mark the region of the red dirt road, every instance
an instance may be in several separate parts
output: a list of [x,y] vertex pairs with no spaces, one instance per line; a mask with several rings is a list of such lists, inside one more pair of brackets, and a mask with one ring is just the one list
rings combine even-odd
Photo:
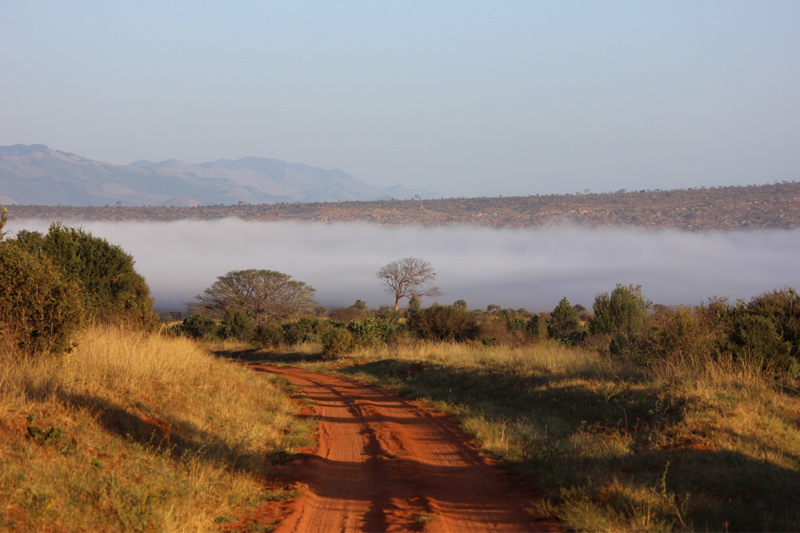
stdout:
[[319,423],[318,445],[315,452],[292,466],[292,473],[302,493],[278,527],[277,532],[420,531],[452,532],[527,531],[553,530],[548,525],[534,523],[523,509],[530,500],[513,488],[500,469],[490,466],[480,454],[468,445],[465,437],[446,416],[432,412],[420,405],[382,390],[339,377],[314,373],[287,367],[258,367],[254,369],[284,376],[314,402],[312,409]]

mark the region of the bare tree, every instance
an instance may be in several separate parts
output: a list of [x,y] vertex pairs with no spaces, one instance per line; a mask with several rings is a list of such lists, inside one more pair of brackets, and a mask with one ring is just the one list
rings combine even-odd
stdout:
[[298,317],[313,311],[315,303],[313,299],[315,289],[303,282],[292,280],[289,275],[269,270],[256,270],[231,271],[220,277],[201,295],[196,297],[216,313],[237,309],[243,311],[257,324]]
[[381,268],[376,275],[386,287],[386,291],[395,295],[395,301],[394,308],[396,312],[399,308],[399,303],[402,298],[411,298],[412,295],[434,297],[441,295],[440,289],[432,285],[436,278],[436,274],[431,264],[425,260],[413,257],[407,257],[392,262]]

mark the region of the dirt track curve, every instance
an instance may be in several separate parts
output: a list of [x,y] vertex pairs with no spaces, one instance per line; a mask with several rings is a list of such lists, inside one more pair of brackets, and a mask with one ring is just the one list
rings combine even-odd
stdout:
[[432,412],[417,403],[345,378],[309,372],[294,368],[261,366],[254,369],[284,376],[314,402],[312,409],[319,425],[317,450],[292,467],[292,475],[304,490],[275,530],[281,532],[418,531],[454,532],[521,531],[545,531],[554,529],[546,524],[535,524],[523,509],[530,500],[513,487],[500,469],[490,466],[480,454],[468,445],[465,437],[446,416]]

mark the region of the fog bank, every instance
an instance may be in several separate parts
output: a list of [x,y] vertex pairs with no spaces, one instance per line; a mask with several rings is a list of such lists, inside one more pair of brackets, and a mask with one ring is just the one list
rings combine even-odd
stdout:
[[[438,274],[438,284],[444,294],[437,300],[446,305],[463,298],[471,308],[484,308],[489,304],[549,312],[563,297],[590,308],[596,294],[612,290],[617,283],[642,285],[644,294],[655,303],[698,305],[713,296],[748,299],[771,289],[800,285],[800,230],[780,230],[713,233],[688,233],[671,230],[618,229],[590,229],[568,226],[530,230],[498,230],[472,227],[388,228],[365,223],[345,224],[310,224],[291,222],[246,222],[235,218],[216,221],[143,222],[64,222],[68,226],[80,227],[121,247],[135,258],[136,270],[146,278],[160,311],[184,311],[184,303],[191,300],[227,271],[253,268],[282,271],[317,288],[317,300],[329,309],[349,305],[359,298],[373,308],[394,302],[374,274],[383,265],[400,257],[415,256],[430,260]],[[46,232],[49,222],[40,220],[11,220],[6,229],[12,232],[22,229]]]

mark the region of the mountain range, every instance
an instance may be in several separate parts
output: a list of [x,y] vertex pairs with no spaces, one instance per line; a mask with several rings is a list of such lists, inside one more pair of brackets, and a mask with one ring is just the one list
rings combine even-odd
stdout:
[[300,202],[328,202],[354,200],[377,200],[421,198],[434,198],[438,193],[425,190],[410,190],[398,185],[384,188],[370,185],[340,170],[329,170],[267,158],[247,157],[235,160],[221,159],[212,162],[192,164],[173,159],[160,162],[140,160],[128,165],[115,165],[52,149],[44,145],[19,145],[0,147],[0,205],[59,205],[92,206],[114,205],[141,206],[147,205],[180,206],[293,203]]

